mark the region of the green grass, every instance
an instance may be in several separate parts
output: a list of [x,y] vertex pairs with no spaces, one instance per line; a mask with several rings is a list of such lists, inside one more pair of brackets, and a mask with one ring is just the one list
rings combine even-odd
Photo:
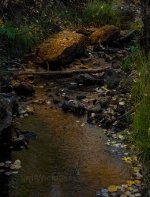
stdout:
[[137,50],[137,51],[133,53],[126,63],[128,63],[127,68],[129,68],[135,70],[135,75],[132,87],[132,93],[131,97],[135,108],[135,113],[133,118],[132,133],[132,141],[134,144],[137,152],[140,156],[141,160],[143,163],[145,178],[148,186],[150,186],[150,73],[150,58],[147,59],[144,55],[140,50]]
[[83,7],[73,9],[71,8],[64,10],[56,8],[54,11],[54,18],[62,21],[62,24],[80,27],[81,26],[94,26],[98,27],[103,25],[110,24],[119,25],[120,23],[121,17],[119,14],[118,10],[114,7],[114,3],[106,2],[105,2],[101,0],[89,0],[89,1],[82,6]]
[[118,11],[113,8],[113,4],[111,3],[106,3],[100,0],[90,0],[85,6],[83,9],[82,14],[82,23],[86,25],[90,25],[99,26],[107,24],[113,24],[117,25],[119,23],[120,17]]
[[136,70],[136,74],[133,85],[132,90],[132,99],[135,104],[136,105],[142,102],[143,98],[145,101],[150,95],[150,77],[149,73],[150,69],[150,58],[147,59],[142,52],[138,51],[137,50],[136,54],[133,59],[134,59],[133,65],[132,67]]
[[127,56],[126,59],[125,57],[121,63],[121,69],[126,72],[130,72],[134,69],[136,69],[136,65],[138,61],[137,61],[139,57],[139,47],[135,45],[136,46],[132,46],[130,50],[131,50],[130,56]]
[[132,72],[134,73],[133,82],[131,89],[131,98],[135,111],[132,125],[131,142],[135,145],[135,149],[136,153],[140,156],[141,162],[143,162],[144,173],[144,177],[148,188],[150,187],[150,57],[146,58],[142,51],[137,47],[133,47],[132,52],[131,50],[131,55],[124,60],[122,64],[122,69],[126,72]]
[[134,136],[136,147],[143,153],[146,158],[150,159],[150,111],[150,74],[149,76],[150,68],[150,58],[146,59],[142,53],[139,53],[135,62],[136,70],[136,77],[133,84],[132,91],[132,99],[136,108],[133,124]]

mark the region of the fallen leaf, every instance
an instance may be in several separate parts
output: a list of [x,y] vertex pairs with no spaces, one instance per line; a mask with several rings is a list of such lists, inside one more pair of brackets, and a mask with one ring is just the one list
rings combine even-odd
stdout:
[[117,187],[114,185],[110,185],[108,188],[108,190],[110,193],[115,192],[117,191]]

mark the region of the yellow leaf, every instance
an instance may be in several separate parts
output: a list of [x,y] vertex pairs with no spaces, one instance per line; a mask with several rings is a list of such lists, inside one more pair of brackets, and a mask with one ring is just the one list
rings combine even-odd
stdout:
[[123,157],[122,160],[125,161],[125,162],[130,164],[131,162],[132,164],[132,161],[131,157]]
[[148,134],[150,137],[150,126],[148,130]]
[[140,184],[142,182],[139,180],[135,180],[135,182],[134,180],[135,184]]
[[137,167],[133,167],[134,172],[139,172],[140,169]]
[[133,185],[134,183],[135,185],[135,182],[131,180],[129,180],[128,179],[127,184],[129,187]]
[[16,80],[12,80],[11,83],[13,85],[14,85],[18,82]]
[[117,191],[117,187],[115,185],[111,185],[108,187],[108,191],[112,193],[112,192],[116,192]]
[[128,187],[128,190],[131,191],[134,189],[132,187]]

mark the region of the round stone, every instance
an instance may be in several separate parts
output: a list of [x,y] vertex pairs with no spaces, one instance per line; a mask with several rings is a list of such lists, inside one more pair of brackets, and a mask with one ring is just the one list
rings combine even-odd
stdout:
[[2,161],[0,164],[0,167],[3,167],[5,165]]
[[96,192],[96,197],[101,196],[101,192],[99,191]]
[[141,197],[142,196],[141,193],[137,193],[136,192],[135,197]]
[[12,174],[18,174],[18,171],[13,171]]
[[108,190],[106,189],[101,189],[101,192],[104,193],[108,193]]
[[13,162],[9,161],[5,161],[5,164],[11,164]]
[[10,171],[6,172],[5,171],[5,175],[9,176],[13,173]]

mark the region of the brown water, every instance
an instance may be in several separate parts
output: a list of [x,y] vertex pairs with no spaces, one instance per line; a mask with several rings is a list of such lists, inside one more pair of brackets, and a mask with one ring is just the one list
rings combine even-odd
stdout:
[[60,110],[52,109],[42,106],[36,106],[36,111],[34,115],[20,120],[20,127],[27,130],[34,131],[38,134],[37,140],[31,142],[28,150],[13,153],[13,159],[20,159],[22,162],[22,168],[19,174],[11,179],[11,185],[10,196],[17,197],[85,197],[95,197],[96,191],[101,187],[106,187],[112,184],[117,184],[124,183],[130,176],[130,171],[129,166],[126,165],[119,159],[114,158],[109,152],[105,144],[107,139],[100,128],[95,127],[91,127],[88,125],[83,125],[84,119],[82,120],[76,117],[64,113]]

